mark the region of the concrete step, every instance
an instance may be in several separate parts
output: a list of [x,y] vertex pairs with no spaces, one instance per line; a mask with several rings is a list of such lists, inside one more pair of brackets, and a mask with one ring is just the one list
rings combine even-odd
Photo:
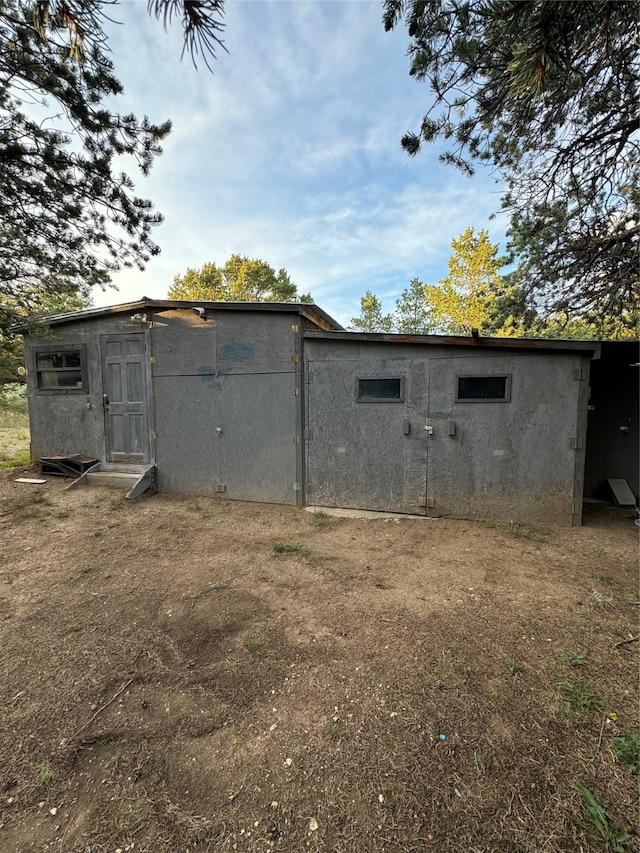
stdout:
[[130,489],[136,484],[140,477],[140,473],[136,473],[117,471],[94,471],[86,474],[86,482],[90,485],[112,486],[118,488],[125,489]]

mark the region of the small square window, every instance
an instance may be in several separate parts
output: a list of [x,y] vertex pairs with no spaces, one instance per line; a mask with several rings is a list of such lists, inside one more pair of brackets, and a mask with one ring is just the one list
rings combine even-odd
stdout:
[[482,376],[457,376],[457,389],[456,400],[473,402],[492,401],[501,401],[506,402],[510,400],[510,393],[511,379],[510,375],[486,375]]
[[404,381],[402,377],[363,377],[358,379],[357,399],[361,402],[402,402],[404,398]]
[[35,362],[38,393],[82,393],[86,391],[86,374],[84,345],[80,347],[58,348],[49,348],[36,351],[35,356]]

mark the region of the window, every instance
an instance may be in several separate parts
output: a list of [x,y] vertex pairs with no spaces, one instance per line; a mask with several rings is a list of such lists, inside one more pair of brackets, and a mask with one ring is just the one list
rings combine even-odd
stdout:
[[86,376],[84,347],[41,349],[36,351],[35,360],[38,392],[46,393],[81,393],[86,391]]
[[358,379],[357,398],[359,402],[402,402],[404,398],[404,380],[400,377],[363,377]]
[[496,375],[486,376],[458,376],[457,381],[457,390],[456,401],[480,402],[485,401],[501,401],[506,402],[510,400],[511,380],[511,375]]

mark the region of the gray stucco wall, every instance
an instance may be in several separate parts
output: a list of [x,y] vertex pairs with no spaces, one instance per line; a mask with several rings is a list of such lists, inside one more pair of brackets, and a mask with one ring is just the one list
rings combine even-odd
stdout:
[[[29,405],[32,457],[37,458],[45,456],[78,454],[103,460],[105,456],[105,429],[102,399],[103,391],[100,342],[100,334],[120,334],[131,330],[148,334],[147,329],[125,315],[95,319],[91,322],[71,323],[53,328],[51,337],[41,338],[25,335],[25,361],[28,374],[27,390]],[[87,381],[86,393],[43,393],[36,388],[36,374],[35,353],[38,349],[54,347],[58,345],[81,345],[86,355]]]
[[[307,427],[306,499],[308,503],[408,512],[425,512],[430,515],[580,524],[589,359],[583,355],[443,346],[359,341],[348,342],[314,338],[305,340]],[[479,402],[455,401],[458,375],[494,375],[509,375],[511,386],[509,402]],[[404,377],[403,402],[359,403],[356,398],[357,377]]]
[[[188,308],[154,308],[142,323],[123,312],[56,326],[50,339],[25,339],[33,455],[80,454],[105,460],[101,335],[144,334],[148,364],[148,417],[151,460],[157,464],[159,488],[166,491],[293,504],[305,503],[472,518],[580,524],[585,452],[589,359],[586,353],[376,340],[314,335],[302,339],[302,321],[297,311],[211,310],[204,321]],[[87,387],[67,394],[45,394],[35,388],[35,348],[80,344],[86,357]],[[509,376],[509,401],[473,402],[455,399],[459,375]],[[359,377],[397,377],[402,379],[402,399],[396,402],[359,402],[356,395]]]
[[[101,335],[116,335],[135,331],[145,334],[149,359],[149,425],[152,462],[156,462],[159,488],[165,491],[294,504],[302,501],[301,331],[300,318],[296,312],[211,311],[205,322],[189,309],[146,310],[147,321],[132,320],[127,312],[56,326],[50,338],[25,338],[29,378],[28,387],[33,457],[79,454],[106,460],[101,343]],[[69,345],[81,346],[86,356],[87,388],[80,393],[44,393],[36,388],[35,351],[40,348]]]
[[[193,494],[215,495],[228,498],[295,504],[301,501],[302,446],[293,439],[301,434],[300,383],[300,324],[296,313],[216,312],[203,321],[189,310],[173,310],[155,314],[152,333],[153,374],[158,482],[162,490]],[[224,493],[216,491],[222,484]]]
[[[455,424],[455,436],[446,435],[444,429],[434,430],[428,469],[428,492],[435,500],[434,514],[502,520],[531,520],[567,524],[580,524],[582,499],[582,474],[584,466],[586,397],[588,385],[588,361],[574,355],[519,354],[515,355],[463,356],[432,361],[430,403],[434,424],[448,419]],[[496,372],[511,375],[511,400],[503,403],[455,402],[456,375],[461,374],[482,374]]]

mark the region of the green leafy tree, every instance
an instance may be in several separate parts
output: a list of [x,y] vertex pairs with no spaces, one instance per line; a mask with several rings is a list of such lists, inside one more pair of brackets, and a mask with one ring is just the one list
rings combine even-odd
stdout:
[[536,337],[560,339],[625,339],[637,337],[640,326],[640,311],[624,310],[614,317],[603,317],[597,313],[571,313],[560,310],[548,314],[540,312],[535,296],[523,282],[519,271],[500,274],[508,260],[499,254],[499,244],[491,242],[487,230],[481,230],[476,236],[471,226],[450,242],[453,252],[448,261],[448,276],[434,285],[425,284],[415,277],[396,303],[396,312],[384,315],[381,302],[370,290],[360,299],[361,315],[352,320],[352,327],[366,331],[423,334],[469,335],[474,327],[485,336],[508,337]]
[[495,284],[488,307],[488,315],[482,330],[484,334],[502,337],[537,337],[542,324],[542,320],[535,305],[531,292],[521,281],[516,272],[511,272],[499,277]]
[[24,353],[22,337],[11,333],[0,330],[0,389],[4,384],[19,382],[20,378],[18,372],[19,368],[23,366],[24,362]]
[[[5,299],[8,310],[16,319],[29,325],[34,331],[38,329],[38,322],[45,317],[80,310],[91,305],[91,298],[74,293],[71,288],[66,294],[62,283],[57,283],[56,291],[52,294],[46,286],[26,288],[20,295],[20,302],[12,305]],[[24,351],[22,335],[13,333],[0,327],[0,385],[19,381],[18,369],[24,365]],[[48,333],[44,329],[42,334]]]
[[450,242],[454,251],[448,262],[449,275],[436,285],[425,285],[425,299],[429,306],[433,325],[441,332],[447,334],[470,334],[472,328],[476,328],[482,333],[486,333],[491,324],[495,301],[499,294],[504,297],[504,282],[498,271],[505,266],[506,260],[498,255],[499,246],[490,242],[488,232],[482,229],[477,236],[471,227]]
[[389,333],[393,331],[393,314],[382,314],[382,305],[381,300],[370,291],[366,291],[360,300],[360,316],[351,319],[351,328],[356,331]]
[[381,299],[368,290],[360,300],[360,316],[351,319],[351,326],[354,330],[370,332],[414,334],[428,334],[432,329],[432,320],[430,307],[425,300],[425,286],[418,278],[414,278],[395,303],[396,309],[393,314],[383,314]]
[[183,276],[176,276],[168,295],[170,299],[181,300],[227,301],[312,302],[310,294],[298,294],[296,286],[284,268],[277,271],[264,261],[233,254],[221,268],[214,263],[206,263],[200,270],[188,268]]
[[[0,328],[6,332],[12,322],[25,316],[33,292],[42,287],[50,297],[72,293],[87,295],[92,287],[107,285],[113,272],[126,265],[142,268],[159,250],[152,238],[153,229],[163,220],[149,201],[136,196],[132,179],[120,170],[123,157],[147,175],[170,129],[170,123],[154,124],[148,119],[112,112],[112,99],[123,92],[110,59],[103,22],[114,5],[106,0],[0,0]],[[168,23],[178,16],[182,21],[185,49],[195,58],[209,58],[220,44],[222,4],[219,0],[149,0],[149,12]]]
[[526,330],[525,336],[558,339],[593,340],[613,340],[636,339],[638,335],[638,314],[635,315],[635,323],[631,326],[627,324],[626,312],[620,318],[584,317],[578,318],[564,314],[557,313],[537,320],[533,325]]
[[497,295],[504,292],[503,280],[498,272],[507,261],[498,255],[498,244],[491,244],[487,230],[483,230],[476,236],[472,227],[450,242],[454,252],[448,261],[449,275],[436,285],[424,284],[416,276],[395,303],[396,309],[393,314],[383,314],[381,300],[368,290],[360,301],[360,315],[352,319],[351,324],[354,329],[375,332],[395,332],[409,334],[469,334],[472,328],[484,329],[490,322],[492,305]]
[[425,285],[417,278],[413,278],[408,289],[403,290],[400,298],[395,302],[396,308],[393,317],[393,328],[396,332],[406,334],[428,334],[434,330],[434,320],[431,307],[426,300]]
[[501,0],[384,0],[383,24],[388,31],[404,20],[410,37],[411,75],[429,82],[435,98],[417,133],[407,133],[401,143],[410,154],[416,154],[424,143],[443,140],[448,147],[440,158],[472,174],[475,160],[495,167],[507,186],[502,205],[511,217],[509,250],[513,250],[528,288],[535,288],[545,309],[576,315],[596,315],[602,320],[639,309],[640,171],[638,30],[639,0],[531,0],[527,2]]
[[588,340],[593,339],[615,340],[637,338],[640,327],[640,312],[623,309],[617,316],[603,316],[598,313],[587,313],[579,315],[560,310],[550,313],[540,314],[530,290],[520,281],[518,272],[512,272],[502,277],[502,285],[497,289],[491,302],[490,316],[484,330],[485,334],[498,336]]

